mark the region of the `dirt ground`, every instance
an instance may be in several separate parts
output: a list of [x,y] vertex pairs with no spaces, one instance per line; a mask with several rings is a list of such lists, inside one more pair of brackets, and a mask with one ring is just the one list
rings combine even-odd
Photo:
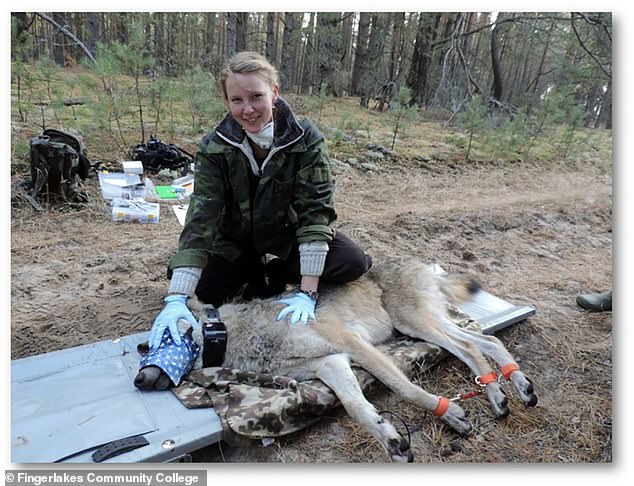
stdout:
[[[511,416],[495,421],[483,396],[462,402],[474,425],[474,433],[460,439],[435,419],[382,390],[369,397],[381,409],[389,410],[404,418],[411,433],[411,445],[418,463],[612,463],[612,374],[613,364],[612,313],[586,313],[574,303],[577,293],[610,289],[612,282],[612,154],[592,154],[582,159],[555,163],[456,165],[440,161],[404,160],[377,162],[378,170],[369,171],[345,161],[336,164],[338,227],[361,245],[377,260],[389,255],[415,255],[441,264],[446,270],[474,273],[486,290],[517,304],[536,305],[536,316],[497,333],[534,383],[539,399],[538,407],[526,409],[509,388]],[[88,181],[90,204],[79,210],[53,210],[37,213],[21,198],[14,196],[11,212],[11,358],[18,358],[150,329],[152,318],[159,312],[167,285],[165,270],[181,228],[168,205],[161,208],[160,224],[112,223],[94,178]],[[310,428],[264,446],[234,448],[223,443],[196,453],[194,460],[204,462],[348,463],[386,462],[383,450],[339,409]],[[472,377],[465,365],[450,357],[439,366],[419,378],[428,390],[450,396],[472,389]]]

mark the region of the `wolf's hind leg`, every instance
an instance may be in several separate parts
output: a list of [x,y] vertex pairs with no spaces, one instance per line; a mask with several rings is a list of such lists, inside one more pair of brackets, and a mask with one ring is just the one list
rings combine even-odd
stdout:
[[489,335],[484,335],[478,332],[460,328],[455,326],[460,334],[472,340],[484,354],[496,362],[506,380],[512,383],[523,403],[527,406],[535,406],[538,401],[532,382],[523,374],[514,358],[501,341],[497,337]]

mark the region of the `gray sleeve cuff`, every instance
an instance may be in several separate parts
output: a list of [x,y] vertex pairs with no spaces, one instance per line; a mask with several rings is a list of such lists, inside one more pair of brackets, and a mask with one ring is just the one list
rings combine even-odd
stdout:
[[172,278],[171,278],[168,291],[169,294],[184,294],[193,297],[203,269],[199,267],[178,267],[173,270]]
[[326,241],[312,241],[299,244],[300,260],[300,272],[302,276],[321,276],[324,269],[326,257],[330,247]]

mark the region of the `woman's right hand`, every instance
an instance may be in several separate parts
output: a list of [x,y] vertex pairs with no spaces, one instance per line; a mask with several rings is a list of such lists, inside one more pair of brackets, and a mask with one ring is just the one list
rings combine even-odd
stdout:
[[177,324],[180,319],[185,319],[194,327],[198,324],[194,316],[187,306],[187,302],[188,296],[183,294],[173,294],[164,299],[165,306],[156,318],[153,324],[150,334],[149,343],[150,349],[158,349],[161,343],[165,330],[168,330],[175,344],[181,345],[181,338]]

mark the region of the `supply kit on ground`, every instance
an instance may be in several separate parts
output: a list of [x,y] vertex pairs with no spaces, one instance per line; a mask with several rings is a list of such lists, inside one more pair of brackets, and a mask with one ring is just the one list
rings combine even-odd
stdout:
[[160,223],[160,208],[161,204],[173,205],[175,214],[181,223],[182,213],[186,212],[186,203],[193,191],[194,181],[193,174],[173,178],[170,184],[155,184],[150,177],[144,175],[144,169],[141,161],[124,161],[120,163],[123,171],[98,171],[98,178],[103,198],[110,202],[112,217],[112,221],[117,222]]

